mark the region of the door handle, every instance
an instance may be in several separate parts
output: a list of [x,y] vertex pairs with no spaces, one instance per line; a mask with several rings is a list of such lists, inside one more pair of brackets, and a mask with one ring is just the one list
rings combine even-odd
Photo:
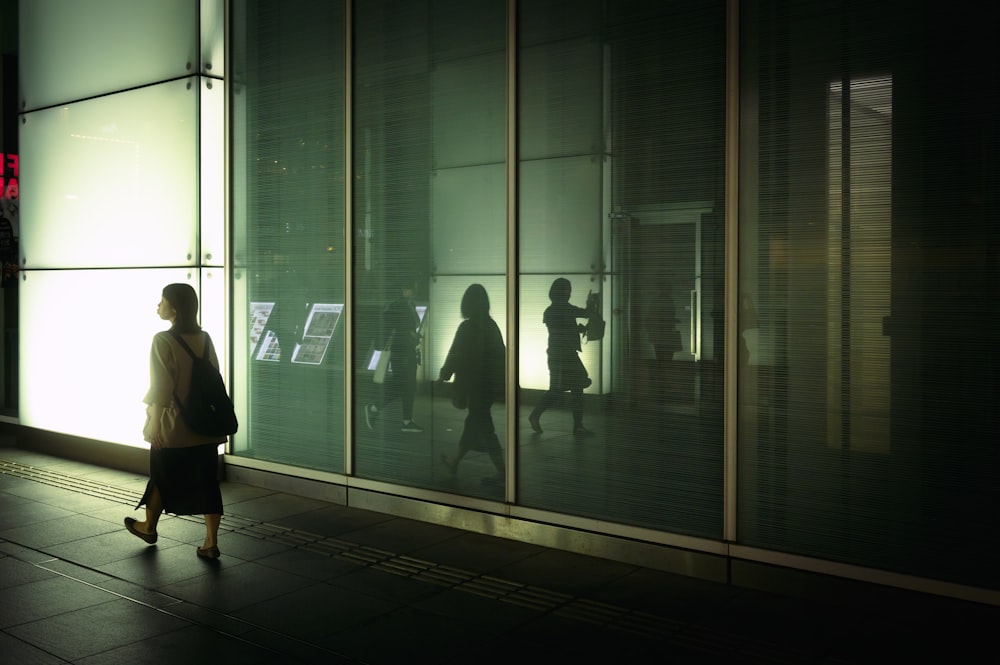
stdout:
[[697,300],[698,290],[694,289],[690,291],[690,339],[691,353],[697,361],[699,356],[700,346],[696,333],[697,329],[696,321],[697,313]]

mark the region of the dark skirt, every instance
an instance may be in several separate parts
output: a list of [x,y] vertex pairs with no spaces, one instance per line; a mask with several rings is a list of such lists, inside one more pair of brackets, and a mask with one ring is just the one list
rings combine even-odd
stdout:
[[183,448],[158,448],[150,450],[150,477],[144,494],[137,507],[147,504],[153,486],[159,489],[164,512],[178,515],[223,514],[223,508],[218,469],[218,443]]
[[550,391],[560,392],[582,390],[590,386],[592,382],[587,373],[586,369],[575,350],[556,352],[550,351],[548,357],[548,365],[550,377]]

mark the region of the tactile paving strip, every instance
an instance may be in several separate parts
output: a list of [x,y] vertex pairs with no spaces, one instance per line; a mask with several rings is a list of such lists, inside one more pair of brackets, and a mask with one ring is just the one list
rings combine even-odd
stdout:
[[[465,592],[613,630],[621,631],[707,654],[727,655],[740,654],[741,662],[779,663],[801,663],[804,654],[773,644],[747,638],[736,638],[720,631],[667,618],[442,565],[346,541],[225,513],[219,526],[224,530],[312,552],[319,555],[345,559],[359,565]],[[46,484],[128,505],[135,505],[139,498],[135,492],[91,479],[0,459],[0,473]],[[179,516],[197,522],[195,517]]]

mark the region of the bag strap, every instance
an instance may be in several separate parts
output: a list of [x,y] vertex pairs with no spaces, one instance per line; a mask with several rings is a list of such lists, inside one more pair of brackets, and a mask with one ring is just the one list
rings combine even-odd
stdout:
[[[197,358],[190,347],[177,332],[171,329],[169,332],[173,336],[192,359]],[[206,341],[202,358],[206,360],[209,356],[209,349],[212,343],[211,338],[206,332]]]

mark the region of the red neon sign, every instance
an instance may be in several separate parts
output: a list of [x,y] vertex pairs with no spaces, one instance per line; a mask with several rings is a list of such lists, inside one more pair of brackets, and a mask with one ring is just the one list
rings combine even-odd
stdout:
[[19,171],[19,155],[10,153],[0,153],[0,165],[2,165],[2,171],[0,171],[0,194],[2,194],[2,198],[17,200],[19,191],[18,183]]

